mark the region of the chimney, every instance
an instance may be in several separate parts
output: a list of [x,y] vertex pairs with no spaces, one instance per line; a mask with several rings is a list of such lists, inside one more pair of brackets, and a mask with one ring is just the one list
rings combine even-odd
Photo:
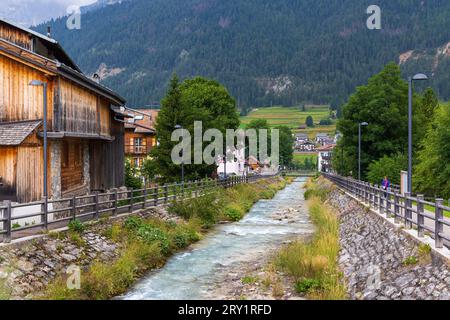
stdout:
[[51,28],[49,25],[47,28],[47,37],[51,38]]
[[98,83],[100,83],[100,76],[96,73],[94,73],[92,78],[93,78],[94,81]]

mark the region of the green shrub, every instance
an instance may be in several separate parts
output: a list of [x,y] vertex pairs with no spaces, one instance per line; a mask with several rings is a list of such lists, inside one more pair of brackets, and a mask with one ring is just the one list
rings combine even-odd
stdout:
[[242,278],[241,281],[244,284],[253,284],[258,280],[257,277],[247,276],[246,276]]
[[315,279],[305,278],[306,279],[302,279],[296,282],[295,286],[295,290],[299,293],[307,293],[312,290],[320,290],[321,288],[321,284],[319,279]]
[[86,228],[86,227],[80,220],[76,219],[69,222],[71,223],[68,224],[68,228],[70,232],[72,232],[80,234],[84,232]]
[[134,231],[141,227],[143,224],[143,222],[141,218],[135,216],[131,216],[127,218],[124,223],[124,227],[129,230]]
[[177,202],[172,203],[169,208],[169,212],[177,215],[187,220],[195,216],[199,218],[202,222],[205,228],[209,228],[217,222],[221,209],[219,202],[216,198],[217,193],[212,193],[200,197]]
[[178,200],[180,201],[175,201],[169,206],[168,211],[170,213],[178,216],[181,217],[186,220],[191,219],[194,214],[193,210],[192,209],[190,205],[189,207],[188,201]]
[[232,221],[238,221],[242,218],[242,214],[241,213],[238,209],[234,208],[226,208],[225,211],[225,216],[231,220]]

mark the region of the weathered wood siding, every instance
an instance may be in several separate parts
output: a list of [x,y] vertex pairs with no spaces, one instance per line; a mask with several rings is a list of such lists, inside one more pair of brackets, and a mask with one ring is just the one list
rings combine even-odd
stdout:
[[110,135],[110,107],[108,102],[97,95],[83,88],[68,80],[62,79],[60,81],[60,99],[61,131],[82,133]]
[[91,190],[103,190],[124,186],[124,129],[122,124],[115,122],[111,128],[111,134],[116,138],[112,143],[98,142],[94,142],[90,144],[90,170]]
[[43,195],[43,147],[23,147],[18,147],[17,164],[17,198],[19,202],[29,202],[41,200]]
[[37,80],[46,81],[48,85],[47,105],[48,111],[49,130],[53,129],[52,128],[53,100],[53,84],[42,72],[8,58],[0,55],[0,121],[15,121],[43,119],[43,89],[40,87],[29,86],[30,81]]
[[17,154],[17,148],[15,147],[8,148],[0,147],[0,183],[3,185],[0,185],[0,200],[10,199],[16,192],[16,183],[15,176],[16,172]]
[[61,188],[62,192],[72,190],[83,185],[83,144],[78,141],[63,141],[62,145],[61,156]]
[[[17,201],[22,203],[42,200],[44,184],[43,173],[43,149],[42,140],[38,138],[36,133],[32,133],[17,149],[17,170],[16,174],[17,196]],[[49,150],[47,154],[48,160],[47,166],[48,178],[48,192],[50,198],[51,196],[51,155]]]
[[31,37],[25,32],[16,28],[10,26],[2,22],[0,22],[0,38],[2,38],[13,43],[22,47],[28,50],[32,50],[32,46]]

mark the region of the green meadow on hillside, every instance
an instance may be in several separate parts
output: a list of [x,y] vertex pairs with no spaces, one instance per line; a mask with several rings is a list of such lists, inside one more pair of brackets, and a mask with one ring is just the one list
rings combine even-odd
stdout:
[[[308,134],[310,138],[314,138],[317,133],[325,133],[334,134],[336,127],[335,120],[332,125],[322,126],[318,125],[319,121],[324,119],[328,119],[330,115],[330,111],[328,106],[307,106],[305,111],[302,111],[301,106],[291,107],[278,107],[270,107],[254,109],[246,116],[241,117],[241,127],[245,128],[245,126],[253,120],[258,119],[266,119],[271,127],[282,125],[287,126],[297,132],[303,132]],[[306,119],[310,114],[313,118],[315,126],[307,129],[299,129],[299,126],[304,125],[306,121]]]

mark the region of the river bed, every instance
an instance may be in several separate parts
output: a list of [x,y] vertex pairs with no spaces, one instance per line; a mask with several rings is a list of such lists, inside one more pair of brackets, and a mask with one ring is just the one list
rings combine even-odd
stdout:
[[187,251],[181,252],[171,257],[163,268],[150,272],[125,294],[118,299],[131,300],[195,300],[227,298],[226,294],[220,298],[217,292],[224,291],[224,281],[228,282],[230,274],[237,274],[250,265],[264,261],[285,243],[303,237],[307,237],[314,231],[314,227],[310,221],[304,198],[304,192],[303,185],[307,178],[298,178],[292,183],[277,193],[273,200],[259,200],[241,221],[228,224],[219,225],[199,242],[192,246]]

